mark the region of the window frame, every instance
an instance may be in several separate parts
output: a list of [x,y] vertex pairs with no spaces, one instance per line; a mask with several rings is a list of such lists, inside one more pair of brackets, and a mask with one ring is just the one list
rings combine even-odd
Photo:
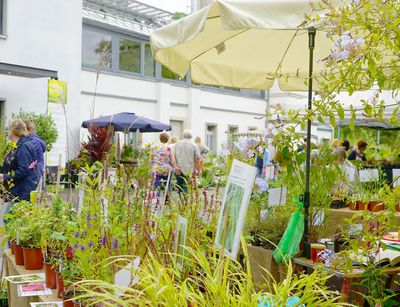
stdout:
[[[121,29],[100,23],[88,20],[84,20],[82,30],[87,30],[97,32],[106,35],[110,35],[112,38],[111,68],[102,68],[102,71],[116,74],[121,76],[137,78],[145,80],[162,81],[178,86],[199,88],[199,89],[222,94],[227,94],[242,97],[246,97],[263,101],[265,100],[265,91],[261,90],[257,93],[256,91],[251,92],[241,89],[233,90],[220,86],[215,87],[199,84],[193,84],[191,80],[190,71],[186,75],[184,79],[172,79],[162,77],[162,65],[153,58],[154,63],[154,76],[152,76],[145,74],[145,45],[150,44],[149,37],[142,35],[139,33],[131,33],[127,30]],[[122,39],[126,39],[133,42],[137,42],[141,44],[140,73],[131,72],[119,69],[119,41]],[[98,66],[84,64],[82,60],[82,69],[98,70]]]
[[101,34],[105,36],[110,36],[111,38],[111,63],[110,67],[101,67],[102,72],[103,71],[113,71],[113,67],[115,64],[114,52],[115,46],[114,39],[111,32],[109,31],[100,29],[96,27],[83,27],[82,30],[82,44],[81,61],[82,67],[84,67],[97,70],[101,68],[97,65],[93,65],[84,63],[83,60],[83,31],[85,30]]
[[[210,151],[215,152],[217,151],[217,147],[218,129],[218,124],[216,123],[205,123],[205,144],[208,148],[209,147]],[[208,129],[208,127],[212,127],[213,129],[213,134],[212,132],[213,140],[213,147],[209,146],[207,137],[210,133]]]
[[0,36],[1,38],[5,38],[6,36],[6,18],[7,4],[7,0],[0,0]]

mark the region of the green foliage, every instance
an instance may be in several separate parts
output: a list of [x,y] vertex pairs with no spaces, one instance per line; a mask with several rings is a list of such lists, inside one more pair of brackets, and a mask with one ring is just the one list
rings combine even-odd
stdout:
[[56,141],[58,136],[58,132],[56,126],[56,124],[51,114],[36,114],[32,112],[27,112],[20,110],[18,114],[13,113],[12,116],[15,119],[27,119],[32,120],[35,125],[37,134],[46,144],[46,150],[47,152],[51,151],[53,145]]
[[[300,298],[299,307],[302,303],[308,306],[344,306],[348,304],[337,303],[338,297],[337,293],[328,289],[326,282],[329,277],[326,272],[317,269],[309,275],[294,275],[291,263],[287,264],[286,276],[283,282],[279,284],[275,282],[267,289],[263,291],[257,291],[253,284],[246,250],[244,250],[246,261],[246,269],[239,263],[223,256],[217,249],[210,248],[205,252],[198,248],[186,248],[187,255],[184,259],[185,267],[190,268],[191,274],[185,276],[179,269],[174,261],[169,265],[163,264],[152,255],[142,262],[139,269],[132,270],[132,274],[138,277],[136,282],[130,287],[121,287],[100,281],[83,281],[76,284],[76,289],[81,293],[78,298],[88,303],[93,304],[102,302],[106,306],[130,306],[135,305],[148,306],[257,306],[260,297],[274,301],[273,306],[284,306],[290,296],[296,296]],[[97,285],[106,291],[99,292],[94,290]],[[169,255],[170,259],[175,259],[175,255]],[[131,259],[125,260],[132,263]]]
[[186,16],[186,14],[182,12],[175,12],[172,17],[171,19],[174,20],[178,20]]
[[[345,259],[347,264],[344,268],[347,271],[351,271],[353,267],[351,260],[354,260],[365,265],[366,267],[360,283],[366,290],[367,294],[362,294],[368,302],[373,306],[376,304],[382,304],[394,295],[385,291],[385,280],[384,267],[377,266],[375,262],[379,257],[379,253],[382,247],[381,242],[383,235],[394,226],[394,211],[383,211],[377,214],[366,210],[362,210],[354,214],[347,222],[350,230],[342,232],[346,235],[346,240],[349,247],[347,250],[341,251],[339,255]],[[354,228],[355,225],[359,227]]]

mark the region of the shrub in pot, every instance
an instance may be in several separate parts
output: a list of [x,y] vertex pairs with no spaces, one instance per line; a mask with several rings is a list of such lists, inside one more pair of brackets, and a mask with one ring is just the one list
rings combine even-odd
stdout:
[[35,204],[26,207],[25,215],[24,213],[19,217],[20,221],[19,235],[20,243],[23,247],[24,259],[24,265],[27,270],[37,270],[43,268],[43,255],[41,247],[42,234],[44,230],[48,226],[50,222],[48,218],[49,214],[48,213],[49,211],[47,207],[42,206]]

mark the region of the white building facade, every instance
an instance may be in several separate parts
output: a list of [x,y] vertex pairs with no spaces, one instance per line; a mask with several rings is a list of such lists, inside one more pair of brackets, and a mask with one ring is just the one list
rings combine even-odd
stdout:
[[[149,27],[136,27],[139,23],[127,17],[128,12],[125,11],[124,24],[117,18],[119,14],[116,7],[102,7],[97,11],[93,3],[84,8],[82,47],[81,103],[80,112],[82,120],[122,112],[132,112],[138,115],[157,120],[172,125],[171,135],[182,137],[183,129],[190,128],[195,136],[200,136],[204,143],[209,146],[211,150],[217,152],[221,145],[227,142],[227,132],[247,131],[253,129],[263,129],[265,125],[264,117],[266,109],[265,91],[254,91],[213,87],[193,84],[190,79],[190,73],[185,79],[180,80],[170,71],[153,60],[149,43]],[[142,135],[142,141],[159,141],[156,134],[147,133]],[[151,11],[157,14],[156,9],[149,8],[146,14],[151,15]],[[148,21],[144,17],[142,25]],[[133,12],[131,17],[136,16]]]
[[[126,6],[115,5],[116,1],[106,0],[65,1],[53,0],[0,0],[0,111],[3,119],[8,119],[21,109],[28,112],[43,113],[53,110],[47,102],[47,82],[50,77],[68,82],[68,97],[65,114],[58,114],[57,121],[60,136],[49,159],[51,165],[57,164],[57,158],[61,153],[63,162],[73,158],[77,153],[81,142],[88,132],[80,127],[82,121],[103,115],[109,115],[120,112],[131,112],[172,125],[171,135],[181,137],[184,129],[188,128],[216,153],[228,139],[228,132],[241,132],[265,129],[265,113],[269,103],[300,100],[304,95],[282,96],[276,91],[267,94],[263,91],[224,88],[193,84],[190,79],[190,73],[184,80],[180,80],[171,71],[155,62],[151,54],[149,39],[151,29],[165,24],[172,14],[143,4],[133,0],[128,0]],[[158,142],[158,134],[143,134],[142,141]]]
[[[67,120],[70,139],[79,139],[80,117],[75,115],[80,105],[81,69],[82,1],[37,0],[33,1],[19,0],[0,0],[0,103],[3,122],[11,118],[12,113],[17,113],[21,109],[27,112],[44,113],[48,111],[47,96],[48,92],[47,81],[52,77],[67,81],[68,85],[68,102],[66,106]],[[66,130],[65,119],[58,123],[60,133],[60,138],[54,146],[54,156],[61,152],[63,161],[67,159]],[[70,148],[70,156],[77,149]]]

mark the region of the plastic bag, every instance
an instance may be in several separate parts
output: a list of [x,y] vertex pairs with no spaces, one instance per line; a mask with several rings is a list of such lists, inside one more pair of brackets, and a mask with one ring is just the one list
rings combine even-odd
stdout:
[[293,202],[298,206],[298,210],[292,214],[287,227],[277,247],[274,251],[273,256],[277,263],[282,263],[284,258],[287,260],[294,256],[298,249],[303,236],[304,226],[304,217],[301,211],[304,207],[304,203],[298,201],[298,197],[294,197]]

